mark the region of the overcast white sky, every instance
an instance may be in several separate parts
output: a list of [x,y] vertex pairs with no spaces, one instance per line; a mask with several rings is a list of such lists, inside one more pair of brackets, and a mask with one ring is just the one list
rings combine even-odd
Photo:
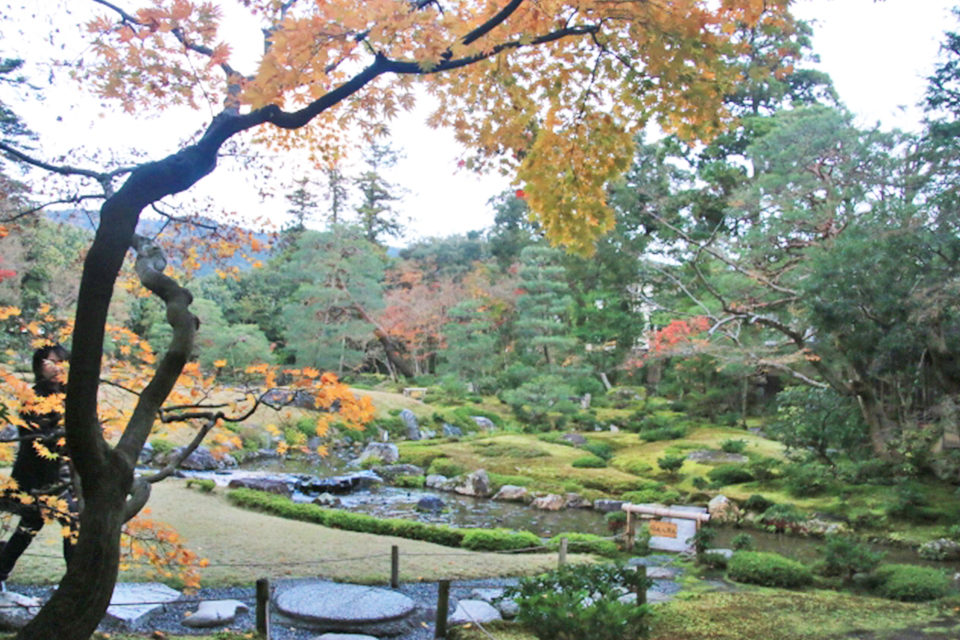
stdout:
[[[821,59],[820,68],[832,76],[841,97],[862,124],[915,129],[921,113],[916,107],[923,94],[925,78],[932,71],[943,30],[959,28],[949,11],[954,0],[797,0],[793,10],[802,18],[815,21],[814,49]],[[391,175],[393,181],[403,184],[407,191],[401,207],[412,220],[407,238],[453,234],[490,225],[494,216],[486,201],[510,185],[509,178],[498,176],[479,177],[457,169],[460,150],[448,132],[428,129],[422,122],[427,109],[406,115],[393,124],[394,143],[406,156]],[[56,100],[23,112],[31,125],[43,135],[45,158],[64,153],[82,143],[87,151],[92,138],[99,145],[121,149],[134,145],[156,159],[176,149],[178,139],[201,124],[202,116],[192,118],[184,125],[173,126],[159,122],[145,136],[141,118],[107,125],[93,117],[91,107],[73,99],[71,108]],[[220,170],[190,191],[191,195],[212,194],[248,219],[265,214],[276,217],[288,207],[282,196],[271,202],[258,202],[254,185],[242,183],[236,174]],[[49,46],[49,42],[26,43],[31,34],[8,28],[0,33],[0,54],[28,56],[29,46]],[[281,184],[276,190],[281,194],[290,187]],[[291,171],[290,181],[300,176]]]

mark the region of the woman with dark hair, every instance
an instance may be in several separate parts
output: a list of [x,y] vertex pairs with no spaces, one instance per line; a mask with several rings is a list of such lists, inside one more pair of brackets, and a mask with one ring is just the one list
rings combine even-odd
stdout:
[[[62,489],[60,497],[65,498],[68,505],[66,512],[48,507],[41,498],[64,483],[61,475],[64,459],[58,443],[63,435],[60,425],[62,416],[57,410],[41,414],[30,412],[20,414],[26,424],[18,427],[20,443],[11,476],[17,483],[16,493],[28,493],[38,499],[28,504],[20,503],[15,510],[21,517],[14,535],[0,548],[0,583],[6,581],[18,559],[43,526],[45,514],[56,519],[71,530],[71,536],[64,536],[63,551],[65,560],[69,562],[73,549],[77,524],[75,503],[68,490]],[[69,358],[69,352],[57,343],[37,349],[33,354],[32,367],[35,378],[34,391],[39,398],[65,392],[65,380],[63,365]],[[40,454],[44,450],[58,454],[50,457]]]

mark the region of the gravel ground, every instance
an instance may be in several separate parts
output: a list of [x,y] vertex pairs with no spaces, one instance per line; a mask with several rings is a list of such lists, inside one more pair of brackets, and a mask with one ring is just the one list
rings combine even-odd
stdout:
[[[180,624],[187,612],[196,611],[197,599],[208,600],[235,599],[243,602],[251,608],[248,612],[239,614],[233,623],[224,628],[243,631],[253,630],[255,626],[255,589],[252,585],[247,587],[209,588],[201,589],[196,595],[186,596],[180,601],[165,605],[142,617],[133,625],[106,619],[100,626],[100,630],[109,633],[162,631],[170,634],[193,635],[209,635],[219,629],[193,629]],[[438,587],[436,583],[407,583],[400,586],[399,591],[410,598],[418,605],[410,620],[410,631],[398,636],[394,636],[394,640],[433,640]],[[451,612],[455,608],[457,599],[468,599],[475,588],[505,587],[516,583],[516,579],[483,579],[485,580],[456,581],[451,584]],[[274,621],[271,627],[273,640],[310,640],[319,636],[320,632],[288,627]],[[45,599],[49,596],[53,588],[7,583],[8,590]]]

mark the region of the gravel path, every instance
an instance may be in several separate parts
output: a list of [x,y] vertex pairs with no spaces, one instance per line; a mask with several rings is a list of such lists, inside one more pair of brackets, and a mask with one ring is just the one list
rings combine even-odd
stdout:
[[[108,620],[103,621],[98,629],[106,633],[162,631],[169,634],[188,635],[208,635],[225,627],[209,629],[193,629],[180,624],[187,612],[194,612],[197,607],[196,599],[209,600],[232,599],[242,601],[250,607],[249,611],[238,615],[234,623],[225,628],[242,631],[254,630],[255,624],[255,587],[251,585],[247,587],[213,588],[203,588],[196,595],[186,596],[180,601],[165,605],[142,617],[134,625]],[[438,587],[436,583],[407,583],[400,586],[399,591],[413,600],[418,606],[411,618],[411,631],[399,636],[394,636],[394,640],[433,640]],[[468,599],[475,588],[505,587],[516,583],[516,579],[485,579],[483,580],[456,581],[451,584],[451,597],[450,612],[455,608],[457,599]],[[273,640],[310,640],[319,636],[319,632],[287,627],[274,621],[271,628]],[[7,584],[8,590],[45,599],[50,595],[53,587]]]

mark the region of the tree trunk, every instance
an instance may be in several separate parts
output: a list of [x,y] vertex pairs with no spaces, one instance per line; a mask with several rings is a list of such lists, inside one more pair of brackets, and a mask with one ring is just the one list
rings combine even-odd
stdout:
[[[120,541],[126,495],[122,473],[117,469],[112,473],[104,473],[98,482],[87,482],[85,496],[85,508],[80,518],[80,530],[77,544],[66,572],[51,598],[34,619],[17,634],[16,640],[88,640],[101,621],[112,596],[119,569]],[[129,480],[132,476],[128,471],[124,476]]]
[[871,448],[874,454],[880,458],[889,460],[893,457],[888,445],[888,435],[894,430],[894,426],[886,415],[881,402],[871,392],[865,392],[857,395],[857,400],[863,417],[868,426]]

